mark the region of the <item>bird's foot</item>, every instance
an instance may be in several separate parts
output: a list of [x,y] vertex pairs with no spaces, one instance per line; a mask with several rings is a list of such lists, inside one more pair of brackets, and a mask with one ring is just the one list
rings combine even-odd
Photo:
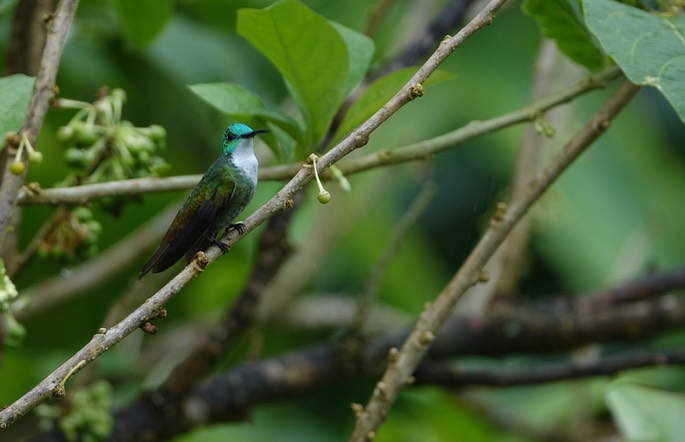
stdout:
[[230,248],[231,247],[227,244],[221,241],[214,239],[213,241],[212,239],[212,244],[217,246],[222,252],[223,253],[227,253]]
[[241,237],[244,233],[245,225],[241,222],[233,224],[229,224],[228,229],[230,229],[232,228],[238,231],[238,232]]

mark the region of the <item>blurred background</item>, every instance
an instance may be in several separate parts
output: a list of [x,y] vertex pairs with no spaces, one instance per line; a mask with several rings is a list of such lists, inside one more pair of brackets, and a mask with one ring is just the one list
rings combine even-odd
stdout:
[[[325,207],[316,201],[316,187],[310,185],[289,229],[289,239],[297,251],[307,251],[288,265],[301,266],[302,281],[282,281],[273,303],[286,308],[302,300],[331,299],[353,302],[387,245],[392,229],[428,180],[436,184],[436,192],[424,214],[409,233],[381,281],[377,302],[392,315],[391,325],[411,324],[427,301],[435,297],[454,274],[484,230],[495,204],[507,196],[515,158],[522,145],[526,124],[469,140],[428,160],[380,168],[349,176],[353,191],[346,193],[329,182],[332,199]],[[655,90],[643,90],[598,142],[572,166],[531,211],[531,235],[522,280],[515,295],[524,302],[603,289],[655,269],[671,269],[685,261],[685,129],[667,102]],[[166,176],[202,173],[217,156],[224,127],[233,121],[202,102],[186,87],[191,84],[229,81],[239,83],[259,95],[270,108],[289,108],[287,91],[277,71],[235,31],[236,9],[266,7],[270,1],[176,0],[168,20],[146,45],[129,37],[112,1],[82,0],[68,41],[57,80],[62,97],[93,102],[100,87],[122,88],[127,94],[122,116],[137,126],[160,125],[167,129]],[[604,399],[607,377],[523,387],[469,389],[458,393],[430,386],[404,390],[377,439],[382,441],[509,440],[580,440],[610,421]],[[484,120],[525,107],[531,101],[535,65],[543,43],[537,24],[512,0],[497,16],[493,24],[475,35],[441,66],[456,77],[426,89],[426,95],[404,107],[376,132],[356,157],[383,148],[393,148],[428,139],[478,120]],[[155,337],[136,332],[99,359],[79,383],[105,378],[112,383],[114,406],[125,405],[145,389],[158,385],[201,335],[240,293],[254,263],[259,229],[242,240],[166,306],[169,312]],[[19,345],[5,348],[0,365],[0,404],[11,403],[84,345],[98,328],[122,314],[112,308],[133,309],[171,277],[172,271],[135,283],[141,265],[153,248],[130,258],[130,265],[81,294],[25,319],[26,337]],[[246,423],[217,425],[174,438],[178,441],[245,440],[343,440],[354,424],[349,403],[366,401],[374,381],[341,383],[313,393],[258,408]],[[394,58],[444,8],[446,1],[345,1],[305,0],[305,4],[322,16],[364,33],[381,3],[391,4],[373,30],[376,69]],[[345,330],[338,324],[306,327],[263,305],[268,321],[247,335],[223,360],[223,368],[247,358],[277,355],[316,342],[335,340]],[[117,218],[93,205],[93,216],[103,225],[98,249],[103,253],[165,209],[178,207],[188,191],[146,195],[127,204]],[[73,110],[50,110],[37,144],[45,160],[31,168],[28,179],[48,188],[62,180],[69,170],[56,131],[74,115]],[[606,89],[586,94],[547,116],[556,133],[543,141],[542,162],[548,161],[614,90],[616,82]],[[21,293],[56,275],[66,278],[81,263],[34,259],[15,281]],[[26,246],[53,211],[53,207],[27,206],[22,211],[20,242]],[[548,90],[557,91],[589,74],[557,54]],[[673,389],[685,387],[685,372],[678,367],[634,371],[634,376]],[[4,59],[14,1],[0,3],[0,59]],[[269,199],[283,182],[262,181],[244,217]],[[262,168],[279,162],[261,141],[256,147]],[[683,343],[685,335],[677,331],[644,344]],[[516,357],[494,363],[526,365],[528,359]],[[334,303],[317,304],[323,318]],[[19,422],[15,435],[30,430]]]

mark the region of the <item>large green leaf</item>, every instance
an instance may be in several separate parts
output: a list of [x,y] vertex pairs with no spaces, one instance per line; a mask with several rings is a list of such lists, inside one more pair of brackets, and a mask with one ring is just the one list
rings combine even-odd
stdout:
[[291,90],[305,120],[307,133],[305,149],[310,149],[319,142],[327,130],[333,116],[342,102],[348,79],[349,65],[348,50],[342,37],[329,21],[295,0],[283,0],[264,9],[241,9],[238,14],[237,31],[273,63],[285,79]]
[[149,45],[161,32],[173,14],[174,0],[116,0],[116,7],[123,32],[128,42],[137,49],[143,49]]
[[607,395],[607,401],[617,424],[625,439],[629,441],[671,441],[682,440],[682,436],[685,432],[685,398],[680,395],[632,383],[625,380],[618,380],[612,384]]
[[591,35],[584,23],[576,4],[576,0],[526,0],[522,6],[524,11],[533,17],[538,23],[544,35],[555,41],[560,50],[574,61],[594,71],[601,69],[605,63],[605,58],[600,50],[596,47]]
[[329,22],[334,26],[344,40],[347,47],[349,60],[349,71],[347,85],[345,92],[348,93],[364,78],[369,68],[374,53],[375,47],[373,40],[367,36],[347,27],[335,22]]
[[[416,71],[417,67],[410,67],[398,70],[378,79],[367,88],[347,111],[343,120],[334,137],[334,140],[342,137],[367,119],[397,93],[409,80]],[[442,70],[436,70],[423,85],[427,87],[455,77],[455,74]]]
[[[266,108],[261,99],[255,94],[238,84],[225,82],[226,83],[210,83],[190,85],[189,88],[197,95],[219,111],[239,119],[256,118],[275,124],[294,140],[298,143],[302,143],[302,129],[296,121],[286,114],[282,112]],[[278,152],[276,154],[283,160],[289,158],[289,152]],[[269,145],[275,147],[274,142]]]
[[35,79],[21,74],[0,78],[0,135],[4,140],[4,136],[7,132],[14,131],[18,131],[25,118]]
[[683,122],[685,121],[685,17],[681,14],[670,19],[664,18],[612,0],[593,0],[583,2],[587,24],[604,49],[616,62],[632,82],[657,88],[672,105]]

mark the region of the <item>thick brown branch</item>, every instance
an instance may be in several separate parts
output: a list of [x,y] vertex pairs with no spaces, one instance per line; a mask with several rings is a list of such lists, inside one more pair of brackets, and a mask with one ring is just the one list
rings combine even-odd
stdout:
[[685,365],[685,349],[678,348],[665,350],[635,350],[612,355],[606,355],[587,361],[570,359],[563,362],[542,364],[530,367],[511,369],[464,369],[445,363],[438,363],[430,362],[422,364],[415,372],[416,384],[434,384],[454,388],[459,388],[479,386],[495,386],[499,387],[538,384],[563,380],[577,379],[598,376],[610,376],[630,369],[671,365]]
[[[590,344],[634,341],[685,325],[685,298],[665,297],[661,299],[631,304],[624,304],[597,314],[575,311],[545,312],[533,307],[504,310],[487,317],[471,316],[452,316],[437,335],[427,367],[441,373],[441,378],[430,377],[420,367],[417,376],[425,375],[424,382],[435,382],[462,387],[487,384],[500,385],[547,382],[562,379],[611,374],[630,368],[684,362],[682,350],[628,353],[615,357],[606,356],[589,364],[534,365],[526,370],[529,374],[508,372],[458,370],[453,373],[444,373],[444,368],[435,368],[437,363],[454,357],[477,356],[499,357],[521,354],[532,355],[566,351]],[[244,364],[195,388],[187,398],[177,400],[156,393],[152,393],[116,414],[115,432],[109,440],[160,440],[208,423],[242,420],[247,418],[252,408],[272,401],[309,393],[345,380],[363,379],[378,375],[387,363],[388,350],[400,344],[407,334],[403,333],[390,333],[368,341],[364,347],[349,345],[346,341],[319,345],[283,356]],[[351,353],[351,349],[358,349],[359,353]]]

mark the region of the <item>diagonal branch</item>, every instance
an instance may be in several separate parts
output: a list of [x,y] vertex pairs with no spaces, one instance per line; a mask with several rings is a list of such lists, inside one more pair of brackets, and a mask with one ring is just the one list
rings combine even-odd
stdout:
[[[610,81],[620,76],[620,70],[614,67],[589,77],[558,92],[518,110],[484,121],[473,122],[463,127],[431,139],[409,145],[391,149],[385,149],[366,155],[342,161],[338,166],[344,174],[349,175],[380,167],[414,161],[423,161],[434,155],[454,147],[466,140],[517,124],[535,120],[543,112],[566,103],[583,94],[604,87]],[[121,196],[191,189],[200,179],[202,175],[184,175],[164,178],[141,178],[60,188],[41,189],[31,184],[20,191],[18,203],[23,205],[44,204],[48,205],[65,204],[81,204],[105,196]],[[300,168],[300,164],[286,164],[259,169],[259,181],[291,179]]]
[[[367,341],[363,347],[354,344],[355,337],[317,345],[276,357],[242,364],[193,388],[188,397],[170,397],[154,392],[115,413],[115,429],[109,440],[160,440],[208,423],[245,420],[252,408],[266,403],[306,394],[351,379],[366,379],[380,374],[386,362],[389,349],[400,344],[411,330],[404,329],[386,332]],[[566,306],[569,297],[558,297],[549,302],[496,311],[486,317],[475,315],[452,315],[437,334],[429,355],[428,367],[454,357],[474,356],[498,358],[523,354],[531,356],[570,351],[587,344],[632,342],[682,327],[685,322],[685,298],[667,295],[651,300],[619,305],[604,311],[578,309],[575,305],[557,311],[556,306]],[[608,291],[619,294],[643,290],[662,295],[685,286],[685,268],[681,268],[625,282]],[[648,359],[636,358],[612,365],[617,371],[636,366],[646,366],[680,362],[669,357],[671,350],[655,350]],[[484,382],[485,371],[460,373],[462,381]],[[571,297],[575,302],[591,306],[595,297],[602,298],[602,294],[578,295]],[[63,440],[63,436],[54,431],[38,440]],[[536,364],[542,371],[561,373],[559,368]],[[553,380],[553,376],[542,374],[536,377],[539,382]],[[602,374],[588,368],[584,375]],[[523,377],[517,377],[516,382],[527,382]],[[352,355],[351,349],[360,352]]]
[[640,89],[627,80],[590,120],[569,142],[559,154],[530,182],[520,198],[512,202],[509,208],[500,206],[491,223],[489,228],[456,274],[435,300],[421,315],[414,329],[390,363],[383,377],[377,384],[366,408],[357,415],[357,423],[350,440],[359,441],[370,440],[374,438],[401,389],[405,386],[428,349],[438,330],[444,323],[456,303],[467,290],[484,278],[481,274],[483,267],[506,238],[509,233],[527,211],[575,159],[608,128],[610,123]]
[[280,213],[269,219],[267,228],[260,239],[257,255],[257,262],[247,285],[234,305],[212,329],[208,335],[193,350],[171,373],[160,388],[160,394],[182,397],[205,375],[213,369],[217,362],[237,339],[255,323],[258,304],[264,287],[282,265],[288,256],[291,248],[287,240],[287,231],[292,211]]
[[[340,342],[320,344],[280,356],[242,364],[195,387],[188,397],[177,403],[158,402],[154,395],[128,406],[116,413],[114,431],[110,440],[140,440],[147,435],[156,435],[149,440],[161,440],[197,427],[218,422],[244,421],[255,407],[272,402],[305,395],[347,380],[360,380],[379,375],[386,362],[389,348],[402,342],[404,335],[389,333],[371,340],[363,348],[348,342],[352,337]],[[525,315],[521,321],[517,314],[503,313],[493,318],[489,326],[481,327],[476,316],[453,316],[448,320],[449,327],[441,330],[436,337],[436,344],[451,351],[433,355],[424,367],[438,369],[434,364],[443,364],[446,359],[465,355],[491,356],[486,341],[503,350],[497,357],[521,353],[536,354],[569,350],[588,343],[631,341],[681,326],[685,321],[685,301],[665,298],[643,304],[638,308],[622,306],[613,311],[598,315],[573,314],[548,317],[541,328],[539,316]],[[439,379],[432,378],[417,372],[417,380],[423,383],[440,381],[450,385],[465,387],[489,384],[502,385],[549,382],[554,380],[612,374],[631,368],[685,363],[682,349],[630,352],[614,356],[603,356],[594,362],[547,365],[541,362],[528,369],[529,374],[488,370],[458,370]],[[548,339],[546,348],[531,344],[547,336],[562,337],[558,340]],[[515,336],[505,331],[516,320],[520,334]],[[180,410],[180,414],[170,415],[160,411],[170,407]],[[673,321],[662,320],[666,314],[674,316]],[[350,348],[358,348],[359,354],[350,355]],[[634,333],[635,323],[640,324],[640,332]]]
[[[81,368],[88,364],[136,330],[147,321],[155,318],[165,304],[208,265],[218,258],[221,253],[218,247],[211,247],[206,254],[201,254],[156,293],[149,298],[138,308],[116,325],[108,329],[102,329],[81,349],[28,392],[12,404],[0,411],[0,429],[6,428],[37,405],[54,395],[64,395],[63,383]],[[443,40],[438,48],[402,89],[372,116],[337,145],[319,158],[317,164],[320,171],[325,170],[353,151],[364,146],[368,141],[370,134],[402,107],[423,94],[423,82],[464,42],[472,35],[491,21],[495,11],[507,0],[495,0],[456,36]],[[249,233],[275,214],[292,207],[294,195],[302,190],[313,178],[312,168],[307,165],[300,168],[296,175],[267,202],[244,221],[244,232]],[[231,230],[222,240],[230,247],[238,240],[237,234]]]

